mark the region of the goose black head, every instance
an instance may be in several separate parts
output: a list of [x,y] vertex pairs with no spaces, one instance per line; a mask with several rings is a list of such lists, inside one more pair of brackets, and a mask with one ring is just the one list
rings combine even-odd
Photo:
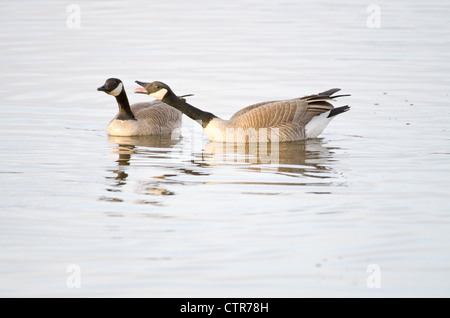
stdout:
[[121,80],[116,78],[108,78],[103,86],[97,88],[98,91],[103,91],[108,94],[114,96],[118,96],[123,90],[123,84]]
[[168,85],[158,81],[155,81],[151,83],[149,83],[138,81],[134,81],[139,85],[143,87],[144,88],[136,88],[134,93],[138,93],[147,94],[160,100],[161,100],[165,97],[168,92],[173,93]]

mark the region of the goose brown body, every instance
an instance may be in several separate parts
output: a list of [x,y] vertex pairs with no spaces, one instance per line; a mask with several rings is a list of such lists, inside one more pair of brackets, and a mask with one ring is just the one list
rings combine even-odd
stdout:
[[132,136],[155,135],[163,135],[170,134],[175,130],[181,128],[182,118],[182,113],[160,101],[149,102],[137,103],[130,106],[136,120],[124,120],[118,119],[119,113],[114,117],[109,124],[107,130],[108,135],[115,136]]

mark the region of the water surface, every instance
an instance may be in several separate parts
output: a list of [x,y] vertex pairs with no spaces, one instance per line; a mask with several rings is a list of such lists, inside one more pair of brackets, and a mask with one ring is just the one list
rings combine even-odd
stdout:
[[[5,297],[65,296],[222,297],[352,297],[450,296],[450,163],[450,79],[450,5],[444,1],[380,1],[380,28],[368,24],[368,5],[355,1],[195,1],[80,1],[69,9],[70,1],[3,1],[0,5],[0,65],[2,70],[0,102],[1,157],[0,294]],[[117,110],[113,98],[95,90],[109,77],[121,77],[132,103],[148,100],[149,96],[133,94],[134,80],[167,82],[179,94],[195,94],[189,101],[226,119],[242,107],[261,101],[297,97],[337,87],[353,96],[340,99],[338,105],[350,105],[352,110],[336,118],[318,139],[302,142],[282,143],[271,153],[272,160],[250,148],[230,149],[208,141],[197,124],[185,116],[180,137],[116,138],[105,135],[106,126]],[[74,19],[72,8],[80,9],[80,20]]]

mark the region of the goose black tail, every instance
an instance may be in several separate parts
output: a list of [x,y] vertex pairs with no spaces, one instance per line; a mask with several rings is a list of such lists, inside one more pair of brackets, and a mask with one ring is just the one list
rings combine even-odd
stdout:
[[351,108],[348,106],[341,106],[343,107],[339,107],[332,109],[327,117],[330,118],[335,116],[341,113],[348,111]]

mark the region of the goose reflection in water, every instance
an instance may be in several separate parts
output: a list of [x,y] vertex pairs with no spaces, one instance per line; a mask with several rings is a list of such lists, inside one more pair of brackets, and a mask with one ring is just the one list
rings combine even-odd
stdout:
[[211,142],[207,143],[202,156],[202,162],[210,165],[231,164],[240,164],[242,168],[254,171],[264,171],[277,173],[294,177],[309,177],[325,179],[330,178],[333,173],[332,164],[334,151],[340,148],[327,146],[323,139],[317,138],[312,140],[291,142],[240,144]]
[[[123,192],[123,188],[127,183],[128,174],[127,169],[131,164],[133,156],[139,156],[147,158],[169,158],[171,155],[172,147],[178,143],[181,139],[168,135],[160,135],[156,136],[108,136],[108,142],[115,144],[112,148],[114,153],[118,155],[117,164],[117,168],[107,171],[112,174],[105,177],[113,181],[106,190],[110,193],[119,192]],[[139,192],[151,195],[170,195],[174,193],[158,186],[157,182],[151,185],[147,184],[141,186]],[[123,202],[123,200],[117,197],[103,196],[99,200],[114,202]],[[153,202],[142,201],[138,203],[145,203],[158,204],[158,202]]]
[[[127,183],[130,165],[148,167],[156,174],[136,179],[137,185],[132,188],[133,195],[146,195],[145,199],[139,199],[137,203],[161,205],[161,201],[154,198],[176,194],[172,187],[181,185],[186,186],[200,184],[253,184],[275,186],[279,185],[300,186],[328,186],[342,183],[341,174],[333,168],[334,152],[340,148],[330,146],[321,139],[302,141],[261,144],[208,142],[199,153],[188,147],[189,141],[177,145],[180,139],[175,140],[169,136],[155,136],[153,137],[109,137],[109,141],[117,145],[112,147],[118,156],[116,169],[110,170],[114,175],[106,177],[115,181],[108,186],[107,192],[124,192],[124,187]],[[235,165],[237,170],[255,173],[266,173],[279,176],[279,178],[270,177],[254,180],[252,176],[240,174],[232,175],[226,180],[216,180],[212,171],[217,167]],[[102,200],[122,202],[118,193],[112,198],[103,196]],[[148,200],[148,196],[152,196],[153,200]]]

